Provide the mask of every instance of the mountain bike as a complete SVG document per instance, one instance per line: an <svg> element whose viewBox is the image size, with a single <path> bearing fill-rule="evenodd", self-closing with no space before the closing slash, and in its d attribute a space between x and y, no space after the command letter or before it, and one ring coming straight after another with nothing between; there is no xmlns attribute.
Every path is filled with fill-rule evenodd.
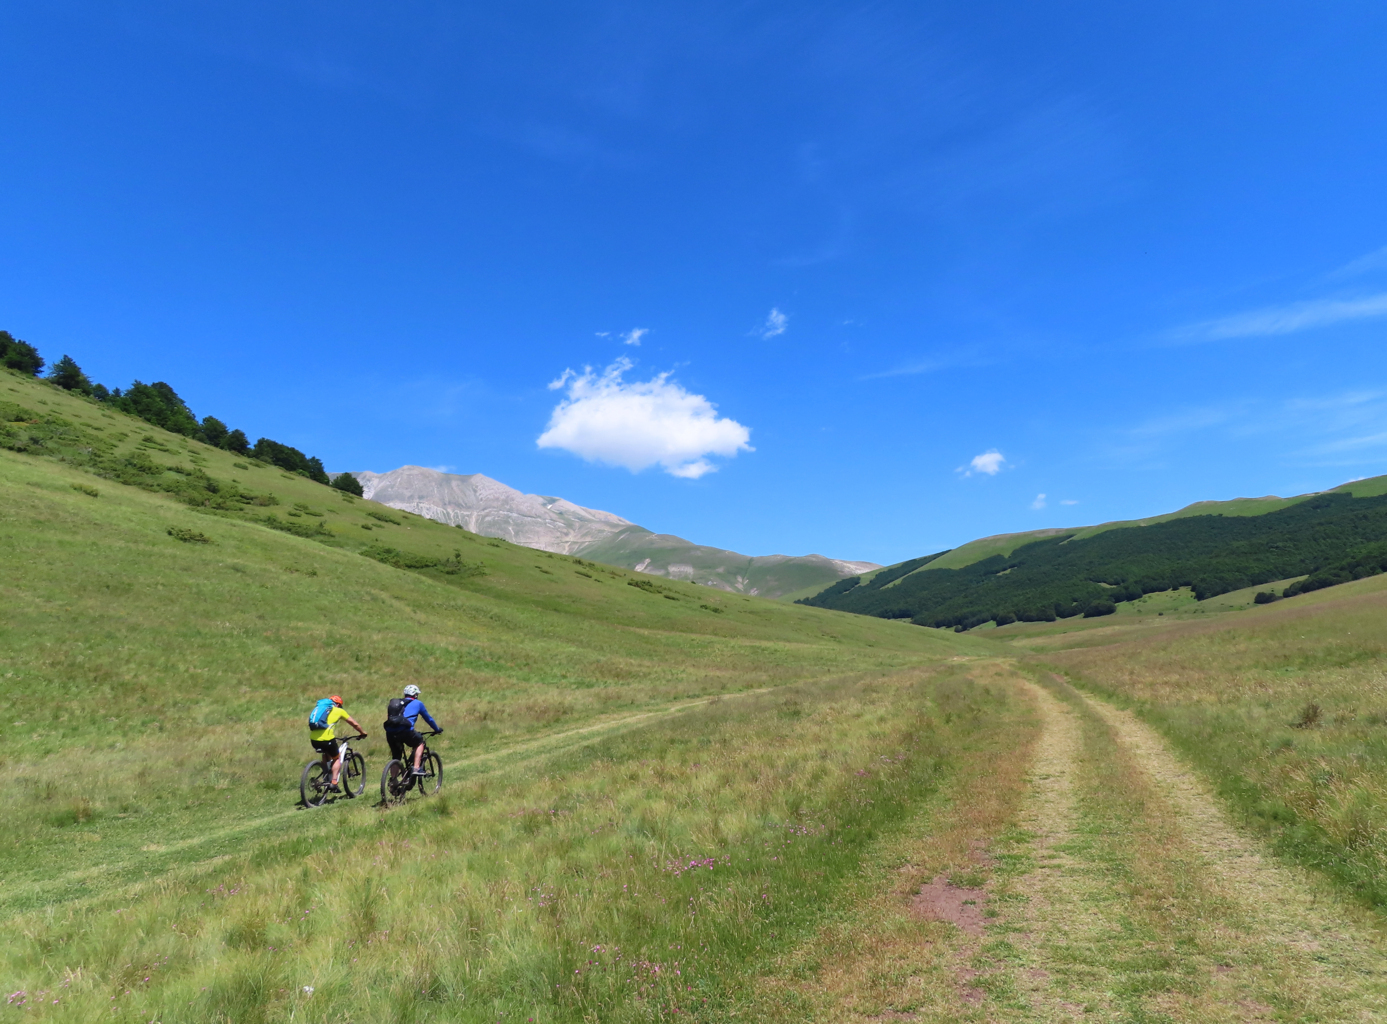
<svg viewBox="0 0 1387 1024"><path fill-rule="evenodd" d="M441 759L429 749L425 741L420 766L424 774L415 776L412 772L413 750L408 751L405 757L391 760L385 767L381 780L381 798L384 805L397 805L402 803L411 788L416 788L422 797L436 794L442 787L443 773ZM425 735L438 735L435 731Z"/></svg>
<svg viewBox="0 0 1387 1024"><path fill-rule="evenodd" d="M302 772L300 788L302 803L307 807L319 807L333 794L331 780L334 757L325 754L316 759L309 761ZM347 738L342 738L342 768L339 780L342 795L350 799L362 795L365 787L365 764L363 756L351 750Z"/></svg>

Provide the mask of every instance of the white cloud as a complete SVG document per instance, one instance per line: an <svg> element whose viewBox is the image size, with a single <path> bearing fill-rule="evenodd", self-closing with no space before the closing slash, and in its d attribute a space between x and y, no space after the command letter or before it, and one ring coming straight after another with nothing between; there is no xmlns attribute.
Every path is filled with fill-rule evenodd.
<svg viewBox="0 0 1387 1024"><path fill-rule="evenodd" d="M1034 510L1040 510L1046 508L1047 505L1045 493L1039 493L1031 504L1030 507Z"/></svg>
<svg viewBox="0 0 1387 1024"><path fill-rule="evenodd" d="M1267 308L1190 325L1174 332L1174 338L1188 340L1221 340L1235 338L1288 334L1350 320L1363 319L1387 315L1387 292L1354 299L1320 299Z"/></svg>
<svg viewBox="0 0 1387 1024"><path fill-rule="evenodd" d="M975 473L996 476L1006 465L1005 457L997 450L993 449L976 456L971 459L968 467L959 467L957 471L963 473L964 477L974 475Z"/></svg>
<svg viewBox="0 0 1387 1024"><path fill-rule="evenodd" d="M549 386L553 391L567 387L567 395L554 409L546 430L537 440L538 447L567 450L586 460L620 466L636 472L657 464L673 476L695 479L716 469L707 456L733 457L740 451L754 451L749 443L750 429L730 419L718 416L715 405L702 395L691 394L664 372L645 382L626 382L622 377L634 364L622 356L599 374L587 366L580 375L569 369Z"/></svg>
<svg viewBox="0 0 1387 1024"><path fill-rule="evenodd" d="M755 332L761 337L767 339L783 334L787 330L788 316L774 306L767 316L765 323Z"/></svg>
<svg viewBox="0 0 1387 1024"><path fill-rule="evenodd" d="M620 336L624 344L639 347L643 336L650 331L646 328L634 328Z"/></svg>
<svg viewBox="0 0 1387 1024"><path fill-rule="evenodd" d="M1069 499L1062 499L1060 502L1061 505L1067 506L1071 506L1076 505L1079 503L1077 500Z"/></svg>

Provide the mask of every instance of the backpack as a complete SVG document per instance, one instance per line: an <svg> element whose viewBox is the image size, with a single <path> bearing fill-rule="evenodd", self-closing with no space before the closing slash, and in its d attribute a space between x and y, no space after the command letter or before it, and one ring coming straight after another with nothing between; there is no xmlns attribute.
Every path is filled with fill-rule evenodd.
<svg viewBox="0 0 1387 1024"><path fill-rule="evenodd" d="M309 727L313 729L322 729L327 727L329 714L336 706L332 699L325 698L317 701L308 719Z"/></svg>
<svg viewBox="0 0 1387 1024"><path fill-rule="evenodd" d="M387 707L387 718L383 726L389 731L406 731L412 729L413 725L403 714L405 708L412 702L413 698L397 697L389 701Z"/></svg>

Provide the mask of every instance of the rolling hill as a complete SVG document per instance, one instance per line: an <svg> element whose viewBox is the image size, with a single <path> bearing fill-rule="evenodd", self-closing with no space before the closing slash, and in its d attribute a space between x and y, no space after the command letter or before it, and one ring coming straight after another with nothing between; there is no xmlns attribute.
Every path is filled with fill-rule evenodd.
<svg viewBox="0 0 1387 1024"><path fill-rule="evenodd" d="M695 582L727 591L777 598L819 589L842 578L878 568L875 563L833 559L815 554L804 556L752 556L696 544L673 535L655 533L611 513L582 507L557 497L526 494L480 474L460 475L407 465L387 473L355 472L366 498L480 534L551 552L582 556L645 574Z"/></svg>
<svg viewBox="0 0 1387 1024"><path fill-rule="evenodd" d="M1198 503L1166 516L1066 530L1049 530L984 538L957 549L915 559L862 576L844 579L800 603L891 618L907 618L920 625L966 629L991 621L997 624L1110 614L1117 604L1166 590L1190 588L1199 599L1295 577L1309 577L1267 597L1288 596L1387 570L1387 476L1346 484L1322 494Z"/></svg>

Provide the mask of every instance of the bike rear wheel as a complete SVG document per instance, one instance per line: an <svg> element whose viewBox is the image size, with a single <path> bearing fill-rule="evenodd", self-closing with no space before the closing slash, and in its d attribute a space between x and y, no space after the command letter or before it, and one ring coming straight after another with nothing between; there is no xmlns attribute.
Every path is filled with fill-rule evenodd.
<svg viewBox="0 0 1387 1024"><path fill-rule="evenodd" d="M383 771L381 782L381 800L384 805L397 805L403 802L411 781L408 765L397 759L389 761Z"/></svg>
<svg viewBox="0 0 1387 1024"><path fill-rule="evenodd" d="M353 752L344 759L341 776L341 786L344 793L348 798L354 798L359 796L364 792L365 784L365 767L364 758L359 753Z"/></svg>
<svg viewBox="0 0 1387 1024"><path fill-rule="evenodd" d="M326 801L329 795L331 782L331 769L320 760L313 760L306 765L301 776L301 799L305 807L319 807Z"/></svg>
<svg viewBox="0 0 1387 1024"><path fill-rule="evenodd" d="M425 796L436 794L441 788L443 780L443 773L441 759L430 750L421 761L421 767L426 774L417 778L419 790Z"/></svg>

